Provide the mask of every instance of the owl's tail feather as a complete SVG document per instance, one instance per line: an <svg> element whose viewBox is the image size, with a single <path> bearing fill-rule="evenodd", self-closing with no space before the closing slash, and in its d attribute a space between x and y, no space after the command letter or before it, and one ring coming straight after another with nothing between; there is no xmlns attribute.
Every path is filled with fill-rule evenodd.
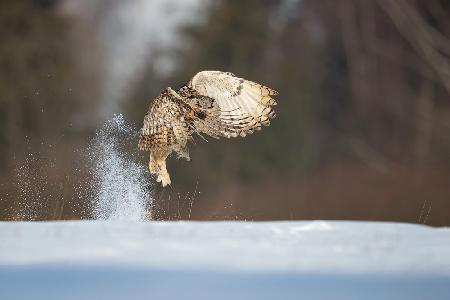
<svg viewBox="0 0 450 300"><path fill-rule="evenodd" d="M160 182L162 185L164 187L171 184L170 176L167 170L166 165L166 159L169 155L170 154L170 150L166 149L158 149L156 150L151 150L150 153L149 169L152 174L157 175L157 182Z"/></svg>

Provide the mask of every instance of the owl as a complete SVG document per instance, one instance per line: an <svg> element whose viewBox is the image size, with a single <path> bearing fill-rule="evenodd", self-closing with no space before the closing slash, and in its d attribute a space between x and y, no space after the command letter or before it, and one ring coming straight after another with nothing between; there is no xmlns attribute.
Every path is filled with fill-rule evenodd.
<svg viewBox="0 0 450 300"><path fill-rule="evenodd" d="M187 143L192 140L194 134L205 139L205 135L215 138L227 138L244 137L270 124L270 120L276 117L273 107L278 104L272 97L279 94L274 90L254 82L240 78L229 72L213 71L201 71L185 84L176 90L169 87L164 90L153 101L145 115L138 145L139 149L150 152L149 167L150 172L157 177L157 181L164 187L171 184L170 176L166 168L166 159L174 151L178 157L190 161Z"/></svg>

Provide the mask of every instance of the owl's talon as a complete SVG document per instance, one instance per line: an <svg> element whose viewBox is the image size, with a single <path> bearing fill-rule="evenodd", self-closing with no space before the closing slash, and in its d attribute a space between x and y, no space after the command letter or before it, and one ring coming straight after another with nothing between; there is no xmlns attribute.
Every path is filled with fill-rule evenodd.
<svg viewBox="0 0 450 300"><path fill-rule="evenodd" d="M167 187L166 186L171 184L171 182L170 178L168 174L162 175L160 174L158 178L160 183L161 183L163 187Z"/></svg>

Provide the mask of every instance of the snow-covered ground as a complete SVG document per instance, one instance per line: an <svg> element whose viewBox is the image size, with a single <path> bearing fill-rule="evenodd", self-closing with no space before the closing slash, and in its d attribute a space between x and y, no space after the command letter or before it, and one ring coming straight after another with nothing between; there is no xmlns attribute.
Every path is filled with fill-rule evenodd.
<svg viewBox="0 0 450 300"><path fill-rule="evenodd" d="M137 222L76 221L72 222L0 222L0 299L296 299L450 299L450 228L433 228L420 225L389 223L325 221L283 222Z"/></svg>

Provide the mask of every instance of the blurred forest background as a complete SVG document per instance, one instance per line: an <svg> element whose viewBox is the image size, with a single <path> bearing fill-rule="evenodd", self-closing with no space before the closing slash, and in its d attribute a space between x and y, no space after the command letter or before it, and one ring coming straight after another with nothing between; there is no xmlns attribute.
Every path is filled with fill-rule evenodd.
<svg viewBox="0 0 450 300"><path fill-rule="evenodd" d="M199 142L191 148L192 164L172 159L169 163L173 186L166 190L154 186L153 218L158 219L237 220L320 219L376 220L400 221L450 226L450 0L248 0L130 1L108 0L0 0L0 220L23 220L28 199L34 198L35 220L88 218L89 194L77 188L80 182L89 182L90 174L80 154L101 125L116 113L122 113L127 121L139 128L151 99L167 86L178 87L200 70L224 70L279 90L277 117L268 128L245 139ZM147 153L140 153L140 164L147 165ZM138 151L134 143L128 151Z"/></svg>

